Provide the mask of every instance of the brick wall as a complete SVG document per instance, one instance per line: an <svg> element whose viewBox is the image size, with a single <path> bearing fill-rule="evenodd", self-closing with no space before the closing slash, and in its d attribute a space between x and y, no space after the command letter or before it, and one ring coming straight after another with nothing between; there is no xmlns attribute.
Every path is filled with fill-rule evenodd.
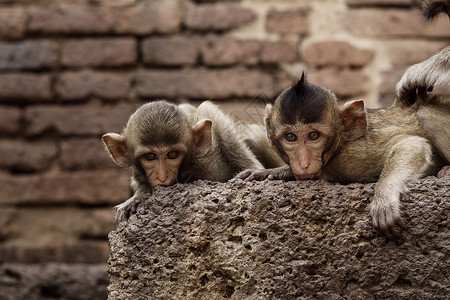
<svg viewBox="0 0 450 300"><path fill-rule="evenodd" d="M445 16L432 23L424 24L414 10L409 9L409 0L294 0L274 1L252 0L235 1L181 0L68 0L16 1L0 0L0 262L36 263L53 261L98 263L106 261L108 253L107 234L113 227L112 207L129 197L128 174L114 165L104 150L99 138L103 133L121 130L131 112L140 104L153 99L165 98L180 102L213 99L227 109L251 120L260 121L259 107L289 85L304 70L308 71L310 80L328 87L344 98L364 98L370 107L388 106L393 100L393 90L406 66L423 60L450 41L449 21Z"/></svg>

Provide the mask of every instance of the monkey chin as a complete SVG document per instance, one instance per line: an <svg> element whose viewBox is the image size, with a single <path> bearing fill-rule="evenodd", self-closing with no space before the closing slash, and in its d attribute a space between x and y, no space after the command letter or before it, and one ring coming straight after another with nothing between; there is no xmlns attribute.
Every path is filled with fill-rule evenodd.
<svg viewBox="0 0 450 300"><path fill-rule="evenodd" d="M309 174L295 175L296 180L311 180L318 179L321 174L321 173L320 169L317 173Z"/></svg>

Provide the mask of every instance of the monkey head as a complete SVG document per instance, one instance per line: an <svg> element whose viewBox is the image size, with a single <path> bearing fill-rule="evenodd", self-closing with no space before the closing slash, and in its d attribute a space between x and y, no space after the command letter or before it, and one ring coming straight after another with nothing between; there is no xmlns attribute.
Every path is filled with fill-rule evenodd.
<svg viewBox="0 0 450 300"><path fill-rule="evenodd" d="M265 123L269 139L285 162L289 164L297 180L312 179L319 178L323 168L336 151L341 141L348 141L357 139L363 135L367 124L363 100L353 101L339 106L336 96L330 91L318 85L307 82L305 73L303 73L301 79L295 84L281 93L272 105L267 105Z"/></svg>
<svg viewBox="0 0 450 300"><path fill-rule="evenodd" d="M203 157L209 152L211 145L211 120L203 120L192 126L190 118L182 109L171 103L161 100L143 105L130 117L122 134L112 133L105 134L102 138L107 150L118 165L125 168L134 167L134 173L138 173L142 178L146 178L147 182L151 187L172 185L177 182L180 170L185 165L189 163L191 157Z"/></svg>

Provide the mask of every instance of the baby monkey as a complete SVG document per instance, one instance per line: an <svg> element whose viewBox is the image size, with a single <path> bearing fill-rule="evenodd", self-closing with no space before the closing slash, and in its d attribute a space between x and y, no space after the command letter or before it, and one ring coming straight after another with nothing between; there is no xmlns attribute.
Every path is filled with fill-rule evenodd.
<svg viewBox="0 0 450 300"><path fill-rule="evenodd" d="M436 173L442 163L441 157L436 153L425 132L421 127L415 114L409 110L396 107L374 110L365 108L362 99L341 104L332 92L318 85L307 82L305 73L303 73L301 79L291 87L282 92L272 105L266 107L266 127L269 138L275 146L279 154L289 166L268 170L248 170L241 173L236 177L248 180L269 178L302 180L309 179L324 179L341 183L360 182L376 182L374 198L371 204L371 214L374 227L389 237L397 236L404 224L400 215L400 194L407 190L406 185L408 181Z"/></svg>
<svg viewBox="0 0 450 300"><path fill-rule="evenodd" d="M168 186L178 182L184 182L200 179L215 181L225 181L231 178L237 173L248 168L269 168L279 166L283 164L270 145L262 125L251 124L235 119L221 111L217 106L209 102L202 103L197 109L191 105L187 104L175 105L163 100L144 104L132 114L122 134L112 133L105 134L102 138L107 150L118 165L131 170L131 184L134 194L131 198L116 207L116 219L118 223L127 220L131 214L135 213L138 204L150 195L155 186Z"/></svg>

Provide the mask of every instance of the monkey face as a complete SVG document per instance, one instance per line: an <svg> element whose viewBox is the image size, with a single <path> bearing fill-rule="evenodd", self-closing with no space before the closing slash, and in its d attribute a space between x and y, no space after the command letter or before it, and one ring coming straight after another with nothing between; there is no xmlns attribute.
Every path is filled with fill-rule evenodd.
<svg viewBox="0 0 450 300"><path fill-rule="evenodd" d="M145 172L145 174L149 184L153 187L158 186L168 186L177 182L178 172L183 160L187 153L187 147L182 143L169 146L142 147L138 149L136 157L138 157L141 165Z"/></svg>
<svg viewBox="0 0 450 300"><path fill-rule="evenodd" d="M324 163L322 155L327 148L331 129L322 123L316 123L308 124L298 123L294 125L287 125L282 127L277 131L276 136L279 144L282 148L281 150L286 154L289 160L287 163L289 164L297 180L311 179L315 179L319 178Z"/></svg>

